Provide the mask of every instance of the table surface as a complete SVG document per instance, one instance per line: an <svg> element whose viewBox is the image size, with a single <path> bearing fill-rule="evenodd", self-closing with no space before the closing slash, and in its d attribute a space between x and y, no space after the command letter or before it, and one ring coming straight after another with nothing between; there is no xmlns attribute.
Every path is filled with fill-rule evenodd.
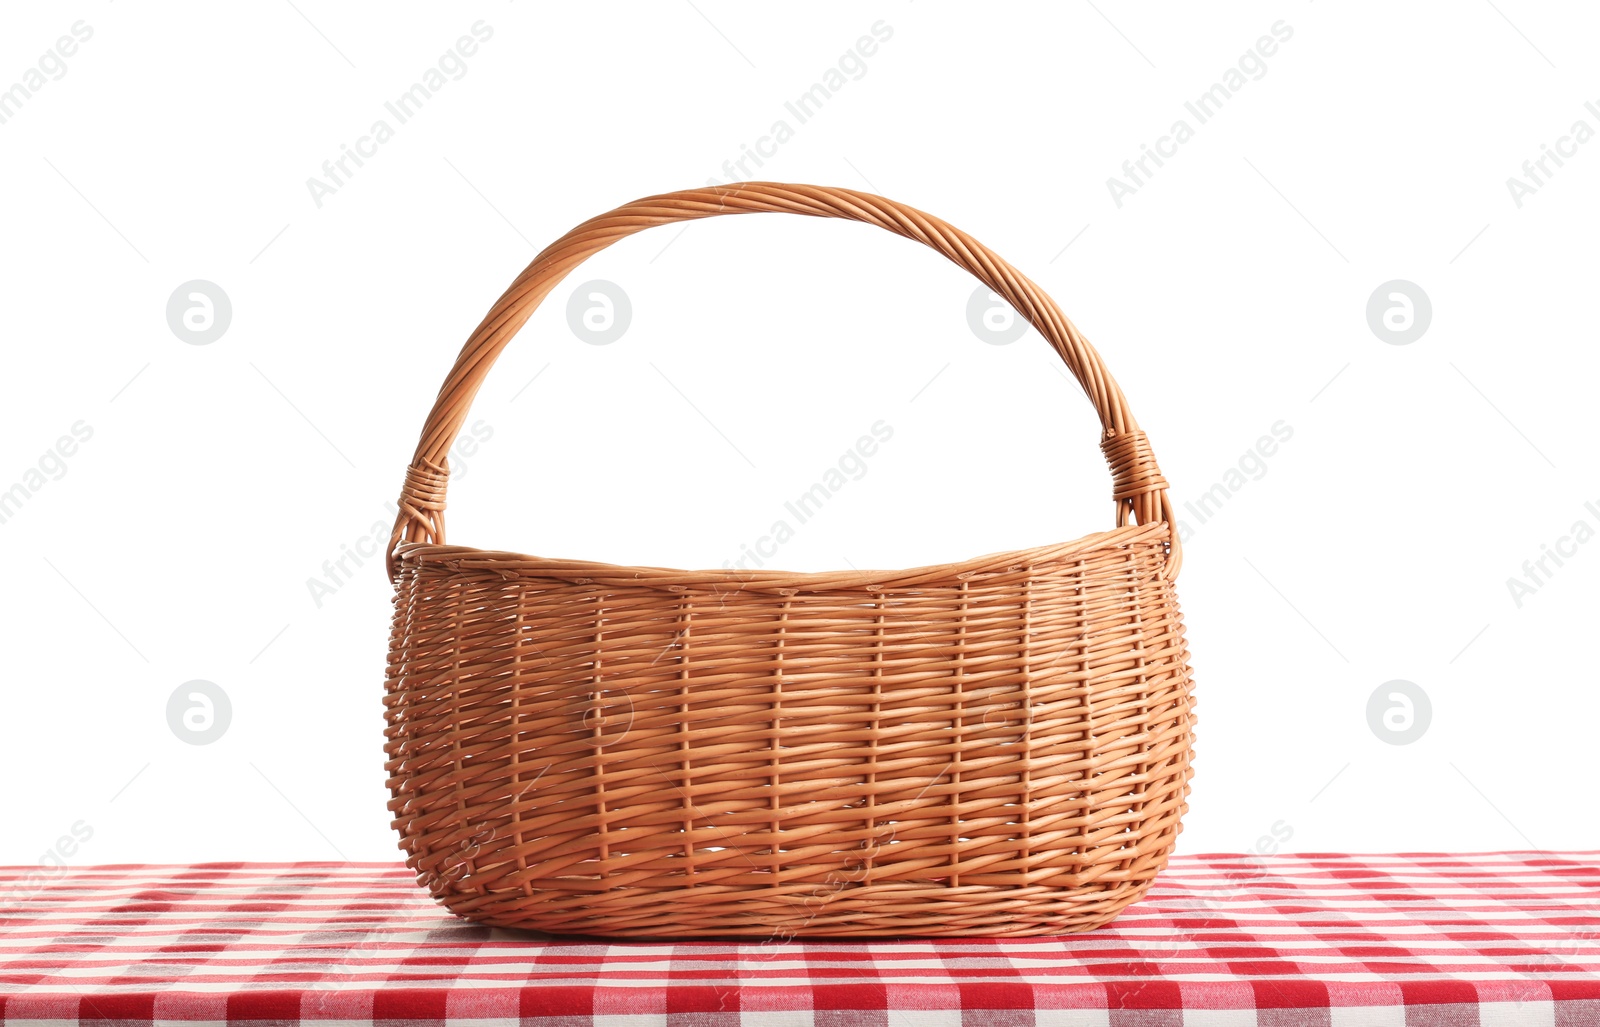
<svg viewBox="0 0 1600 1027"><path fill-rule="evenodd" d="M1097 932L1051 938L864 942L608 942L496 930L459 921L434 904L401 865L324 863L0 868L0 1020L32 1023L303 1022L644 1027L648 1025L980 1025L1079 1024L1112 1027L1232 1027L1236 1025L1540 1025L1600 1027L1600 852L1176 857L1146 899Z"/></svg>

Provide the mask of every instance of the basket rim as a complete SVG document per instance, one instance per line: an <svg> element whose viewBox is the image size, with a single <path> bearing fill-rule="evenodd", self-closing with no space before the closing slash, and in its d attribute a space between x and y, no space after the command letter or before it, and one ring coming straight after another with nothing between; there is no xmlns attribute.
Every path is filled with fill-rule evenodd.
<svg viewBox="0 0 1600 1027"><path fill-rule="evenodd" d="M489 572L507 579L537 578L584 585L652 586L675 591L698 587L734 586L733 591L788 593L847 588L871 590L962 581L987 573L1014 571L1026 564L1058 561L1097 552L1143 546L1168 547L1173 531L1165 520L1146 524L1132 524L1089 534L1071 541L990 553L960 561L907 568L800 572L775 569L704 568L700 569L626 565L541 556L457 545L402 543L394 552L401 568L478 575Z"/></svg>

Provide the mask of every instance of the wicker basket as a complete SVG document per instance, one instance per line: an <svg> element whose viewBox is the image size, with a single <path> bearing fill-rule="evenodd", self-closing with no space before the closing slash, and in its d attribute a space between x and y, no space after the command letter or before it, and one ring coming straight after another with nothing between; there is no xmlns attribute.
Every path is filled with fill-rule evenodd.
<svg viewBox="0 0 1600 1027"><path fill-rule="evenodd" d="M389 804L409 864L434 897L463 918L498 926L603 936L804 936L1031 935L1094 929L1142 895L1165 864L1186 809L1193 727L1186 646L1173 584L1181 559L1165 482L1120 390L1093 349L1042 290L976 241L932 216L873 195L833 188L751 182L647 197L581 224L537 256L493 307L463 348L431 411L405 482L388 561L396 592L387 681ZM493 361L547 294L584 258L643 228L712 215L779 212L864 221L933 247L1001 295L1050 341L1095 404L1112 475L1117 527L1076 541L911 570L810 573L629 567L445 545L446 456Z"/></svg>

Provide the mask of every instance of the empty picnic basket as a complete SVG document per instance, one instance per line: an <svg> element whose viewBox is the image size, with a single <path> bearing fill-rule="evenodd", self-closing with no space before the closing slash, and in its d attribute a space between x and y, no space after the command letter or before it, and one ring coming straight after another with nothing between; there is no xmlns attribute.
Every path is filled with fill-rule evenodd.
<svg viewBox="0 0 1600 1027"><path fill-rule="evenodd" d="M968 235L927 214L867 193L811 186L747 183L650 196L583 223L539 254L501 297L465 344L432 409L406 477L387 560L396 591L386 691L389 806L409 865L432 895L459 916L491 925L600 936L871 936L1048 934L1097 928L1142 896L1168 859L1186 809L1193 728L1187 651L1173 584L1181 560L1171 504L1148 442L1096 352L1038 287ZM715 215L779 212L863 221L928 245L969 271L1034 324L1067 364L1100 415L1118 526L1069 542L910 570L809 573L641 568L445 545L446 457L493 362L545 296L580 262L615 241L649 227Z"/></svg>

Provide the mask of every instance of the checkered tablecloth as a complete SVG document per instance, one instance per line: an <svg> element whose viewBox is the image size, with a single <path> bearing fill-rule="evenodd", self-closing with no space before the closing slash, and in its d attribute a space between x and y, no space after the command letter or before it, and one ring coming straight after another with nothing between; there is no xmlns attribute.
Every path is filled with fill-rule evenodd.
<svg viewBox="0 0 1600 1027"><path fill-rule="evenodd" d="M1074 936L1009 940L866 942L616 942L552 938L480 927L455 920L431 902L398 865L303 863L0 869L0 994L7 1023L275 1022L644 1027L832 1025L1076 1025L1185 1027L1394 1025L1600 1027L1600 853L1505 853L1473 855L1178 857L1148 896L1106 929Z"/></svg>

